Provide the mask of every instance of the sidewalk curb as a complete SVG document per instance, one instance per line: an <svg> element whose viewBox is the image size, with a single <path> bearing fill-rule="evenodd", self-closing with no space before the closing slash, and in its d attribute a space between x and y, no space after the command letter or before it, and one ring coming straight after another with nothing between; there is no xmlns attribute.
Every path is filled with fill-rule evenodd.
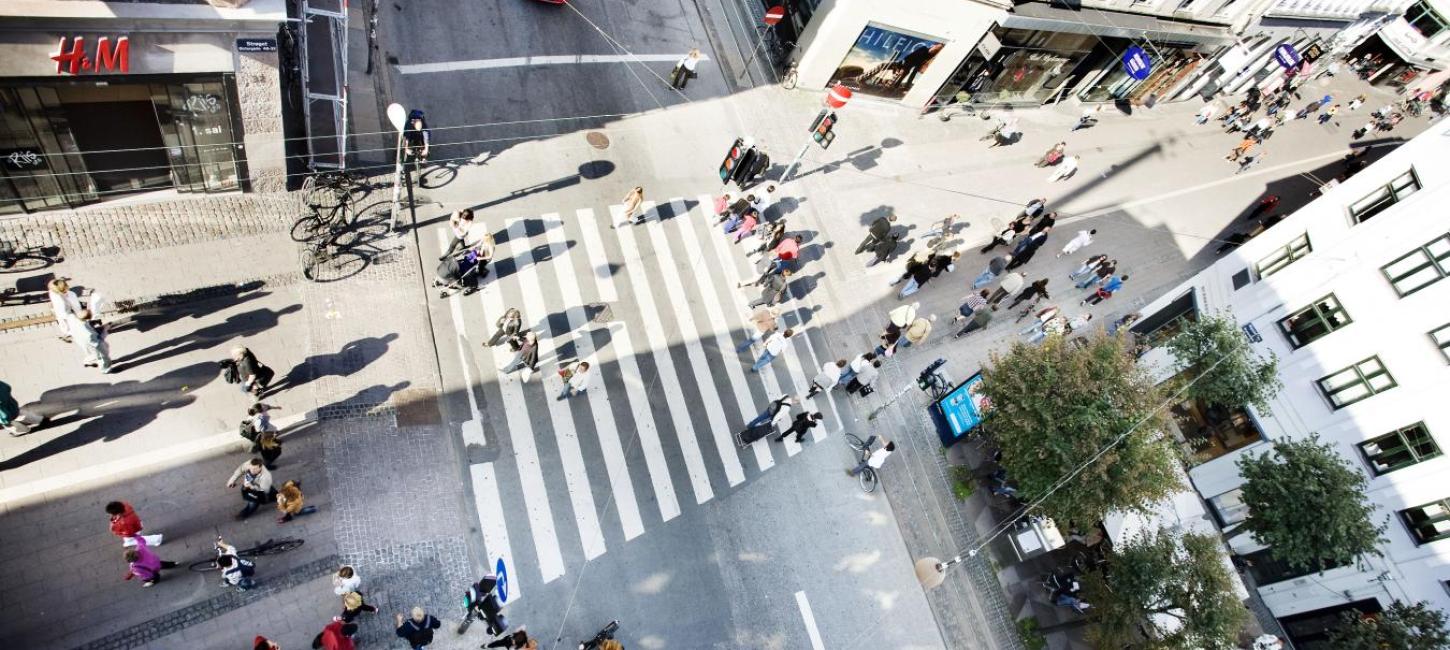
<svg viewBox="0 0 1450 650"><path fill-rule="evenodd" d="M74 488L110 477L115 477L170 463L175 464L195 455L225 449L231 446L244 447L246 443L233 428L226 431L190 441L156 449L146 453L91 466L86 468L27 482L11 487L0 488L0 507L14 507L27 505L39 497L52 492ZM274 420L284 438L290 429L319 421L316 409Z"/></svg>

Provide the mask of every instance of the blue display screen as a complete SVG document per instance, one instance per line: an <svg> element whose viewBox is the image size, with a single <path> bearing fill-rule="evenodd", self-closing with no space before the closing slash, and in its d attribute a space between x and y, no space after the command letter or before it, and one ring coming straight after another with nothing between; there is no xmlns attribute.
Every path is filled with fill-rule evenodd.
<svg viewBox="0 0 1450 650"><path fill-rule="evenodd" d="M981 392L982 373L978 372L959 385L935 404L944 422L949 433L953 442L978 426L981 422L985 411L989 405L986 398Z"/></svg>

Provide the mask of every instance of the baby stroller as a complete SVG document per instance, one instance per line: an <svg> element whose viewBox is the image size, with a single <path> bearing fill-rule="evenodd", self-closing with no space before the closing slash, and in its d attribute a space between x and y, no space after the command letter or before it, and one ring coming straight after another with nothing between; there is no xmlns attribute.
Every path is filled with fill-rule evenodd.
<svg viewBox="0 0 1450 650"><path fill-rule="evenodd" d="M477 251L471 249L458 256L451 256L441 262L436 270L433 286L442 287L439 298L446 298L459 293L467 295L477 290L479 279L486 273L488 260L480 257Z"/></svg>

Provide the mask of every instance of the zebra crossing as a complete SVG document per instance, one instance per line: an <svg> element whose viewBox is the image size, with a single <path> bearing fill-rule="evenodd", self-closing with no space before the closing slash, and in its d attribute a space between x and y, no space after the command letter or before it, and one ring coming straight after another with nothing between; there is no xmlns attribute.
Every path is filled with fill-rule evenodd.
<svg viewBox="0 0 1450 650"><path fill-rule="evenodd" d="M816 370L831 357L822 331L808 324L812 307L794 296L781 305L781 326L798 330L784 354L757 375L744 370L758 351L734 352L747 330L755 290L740 291L736 283L756 277L751 261L714 225L711 196L643 204L647 220L639 226L624 225L622 204L487 221L496 230L497 246L491 271L476 294L449 298L473 418L462 427L464 443L500 451L469 467L479 526L491 564L502 558L511 577L511 602L529 584L548 584L609 552L609 545L626 543L682 515L682 500L705 504L802 451L802 445L759 440L742 454L733 435L771 399L788 392L802 399ZM523 311L525 326L539 334L539 372L500 372L514 358L507 346L487 347L496 319L512 306ZM574 360L589 361L594 376L588 390L567 400L556 399L564 385L554 368ZM795 410L822 411L826 421L811 432L816 443L843 427L834 397L827 394L798 402ZM493 436L484 436L484 421L493 422ZM446 245L447 233L439 231L438 251ZM521 495L522 505L504 495Z"/></svg>

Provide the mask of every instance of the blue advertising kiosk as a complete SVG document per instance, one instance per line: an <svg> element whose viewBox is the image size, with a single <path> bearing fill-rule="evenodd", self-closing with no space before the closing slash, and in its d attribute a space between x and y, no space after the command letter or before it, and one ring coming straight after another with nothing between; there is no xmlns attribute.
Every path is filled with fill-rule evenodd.
<svg viewBox="0 0 1450 650"><path fill-rule="evenodd" d="M932 404L928 409L936 425L939 437L944 447L950 447L965 438L967 434L980 425L985 411L990 406L986 398L981 392L982 373L977 372Z"/></svg>

